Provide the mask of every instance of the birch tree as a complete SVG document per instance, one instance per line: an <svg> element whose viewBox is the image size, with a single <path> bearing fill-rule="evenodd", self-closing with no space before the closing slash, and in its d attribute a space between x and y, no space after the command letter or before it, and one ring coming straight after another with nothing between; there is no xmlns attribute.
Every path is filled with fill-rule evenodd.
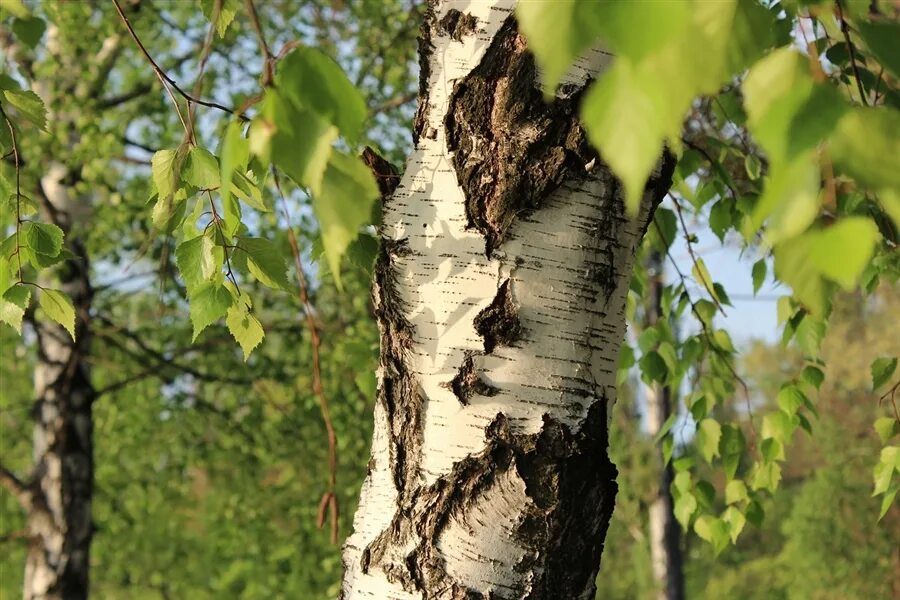
<svg viewBox="0 0 900 600"><path fill-rule="evenodd" d="M596 77L608 59L604 51L590 51L566 77L562 91L545 104L534 60L512 14L513 2L473 3L463 13L452 3L437 4L425 19L420 61L422 94L415 126L416 147L396 190L385 203L374 295L382 339L372 456L352 535L344 548L344 598L517 597L592 598L604 535L616 497L615 468L607 457L607 421L615 395L616 363L625 325L624 306L633 256L654 209L669 185L674 161L663 157L644 193L637 219L626 216L620 184L587 142L576 112L587 79Z"/></svg>

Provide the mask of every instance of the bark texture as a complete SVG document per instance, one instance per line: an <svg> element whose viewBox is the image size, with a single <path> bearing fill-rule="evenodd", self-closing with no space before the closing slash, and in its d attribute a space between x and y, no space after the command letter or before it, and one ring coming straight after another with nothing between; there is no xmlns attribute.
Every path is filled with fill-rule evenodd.
<svg viewBox="0 0 900 600"><path fill-rule="evenodd" d="M625 325L624 306L634 253L654 207L669 185L672 163L664 160L649 187L637 220L626 217L618 182L586 142L577 118L579 93L609 58L601 52L590 52L572 69L556 99L547 105L541 95L537 69L512 16L513 0L432 3L422 31L420 103L415 126L416 148L397 189L385 204L374 297L382 338L372 455L352 533L344 548L343 598L414 599L592 598L606 529L614 506L616 469L607 456L608 416L615 394L615 368Z"/></svg>
<svg viewBox="0 0 900 600"><path fill-rule="evenodd" d="M26 600L76 600L88 596L89 549L93 531L91 508L93 485L92 405L95 396L87 360L90 338L89 320L92 293L86 252L77 236L72 234L72 218L77 200L70 197L65 185L70 173L62 165L53 164L40 182L48 217L67 233L68 248L76 255L57 270L59 281L47 284L68 293L76 309L76 341L60 326L48 320L33 322L37 337L38 358L34 375L35 397L33 409L33 471L26 505L29 546L26 561L23 595Z"/></svg>
<svg viewBox="0 0 900 600"><path fill-rule="evenodd" d="M671 463L664 464L661 451L658 456L661 467L658 495L649 508L649 538L653 573L657 583L659 600L684 600L683 558L681 544L681 530L674 514L674 503L670 489L675 476ZM655 437L672 412L671 389L667 386L652 385L645 388L648 428L648 436ZM663 276L663 256L654 250L647 261L649 275L647 301L646 326L653 326L661 317L661 298L664 285Z"/></svg>

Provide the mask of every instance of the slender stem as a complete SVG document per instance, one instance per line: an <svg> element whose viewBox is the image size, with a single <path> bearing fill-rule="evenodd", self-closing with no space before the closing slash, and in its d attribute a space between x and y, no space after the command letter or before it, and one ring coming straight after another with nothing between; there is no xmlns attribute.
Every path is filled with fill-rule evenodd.
<svg viewBox="0 0 900 600"><path fill-rule="evenodd" d="M669 196L672 200L680 221L688 251L694 265L696 271L704 287L723 316L727 316L722 306L719 301L714 289L711 281L707 281L702 269L699 268L699 262L694 252L693 247L687 227L684 219L682 210L678 201L670 193Z"/></svg>
<svg viewBox="0 0 900 600"><path fill-rule="evenodd" d="M866 106L868 105L865 92L861 81L860 72L857 63L855 47L851 41L849 27L844 15L843 9L840 0L835 0L838 18L840 23L840 28L844 37L845 42L847 46L851 64L862 104Z"/></svg>
<svg viewBox="0 0 900 600"><path fill-rule="evenodd" d="M338 510L336 494L337 456L337 439L330 413L329 405L321 382L320 359L320 339L308 294L307 285L300 257L299 246L291 224L290 214L277 170L272 166L275 185L281 198L282 210L287 223L288 239L291 247L299 284L298 289L300 301L303 305L311 340L313 375L313 390L318 400L328 439L329 486L320 503L319 518L319 526L324 525L324 510L327 505L331 519L331 542L337 544L338 532Z"/></svg>
<svg viewBox="0 0 900 600"><path fill-rule="evenodd" d="M0 103L0 115L4 120L11 136L12 146L12 152L14 159L16 187L16 222L15 237L16 241L15 254L17 256L18 270L18 280L22 281L22 264L20 248L20 231L22 222L21 213L20 160L16 135L13 125Z"/></svg>
<svg viewBox="0 0 900 600"><path fill-rule="evenodd" d="M155 72L158 78L174 88L186 101L223 111L230 114L236 114L234 110L216 102L202 100L189 94L179 87L177 83L162 70L149 53L139 38L117 0L112 0L113 5L139 49L151 65ZM236 115L243 120L248 120L241 115Z"/></svg>

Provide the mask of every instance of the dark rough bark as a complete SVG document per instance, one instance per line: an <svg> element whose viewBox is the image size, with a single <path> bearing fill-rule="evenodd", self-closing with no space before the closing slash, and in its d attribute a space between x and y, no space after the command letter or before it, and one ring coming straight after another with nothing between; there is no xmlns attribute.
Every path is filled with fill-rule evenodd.
<svg viewBox="0 0 900 600"><path fill-rule="evenodd" d="M509 18L495 38L480 64L462 81L455 86L446 120L448 148L453 153L453 164L466 197L466 210L470 225L485 235L487 257L501 243L511 223L525 211L539 209L542 200L570 177L587 177L586 167L597 155L588 143L578 117L579 92L546 103L538 83L535 61L517 27L514 18Z"/></svg>

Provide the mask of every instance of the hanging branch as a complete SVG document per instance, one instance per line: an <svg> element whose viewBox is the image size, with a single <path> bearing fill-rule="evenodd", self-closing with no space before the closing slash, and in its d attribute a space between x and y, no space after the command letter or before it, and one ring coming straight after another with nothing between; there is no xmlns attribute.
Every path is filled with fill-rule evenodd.
<svg viewBox="0 0 900 600"><path fill-rule="evenodd" d="M229 114L235 115L240 119L244 121L248 120L243 115L237 114L234 110L216 102L203 100L189 94L179 87L176 81L169 76L162 70L149 53L137 35L128 18L125 14L117 0L112 0L112 2L129 33L141 52L150 64L156 75L170 94L171 94L170 86L184 98L189 104L192 103L220 110Z"/></svg>
<svg viewBox="0 0 900 600"><path fill-rule="evenodd" d="M288 237L298 277L298 295L304 309L311 340L313 376L313 390L318 400L323 421L326 428L328 443L329 483L328 489L320 501L317 520L319 529L324 526L326 509L330 511L331 543L338 543L338 518L339 510L336 493L337 455L337 442L335 430L331 419L329 405L325 395L321 380L319 347L321 342L308 294L306 281L300 257L299 246L292 226L286 199L282 189L278 173L273 165L272 171L275 184L281 200L282 209L287 225Z"/></svg>

